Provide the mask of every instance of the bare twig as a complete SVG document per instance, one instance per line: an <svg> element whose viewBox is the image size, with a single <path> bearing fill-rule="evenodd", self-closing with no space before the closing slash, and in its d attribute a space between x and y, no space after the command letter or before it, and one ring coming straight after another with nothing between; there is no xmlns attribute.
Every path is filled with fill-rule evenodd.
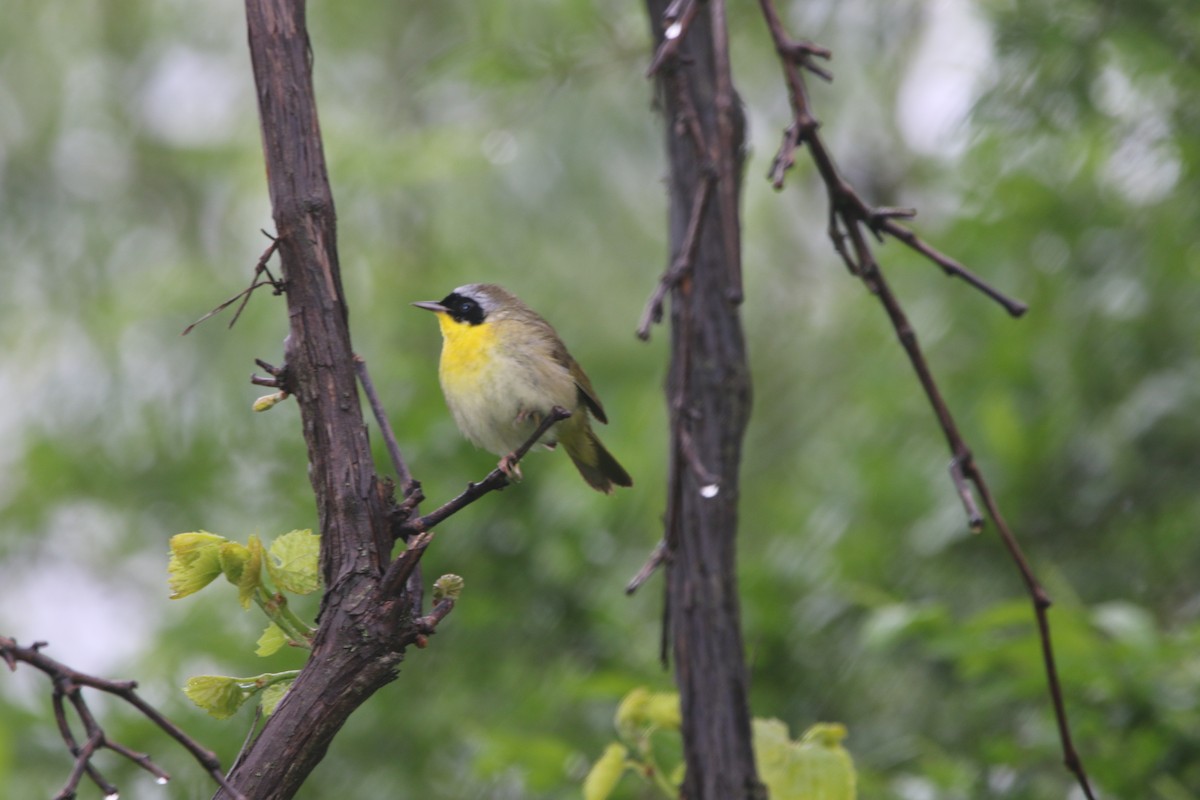
<svg viewBox="0 0 1200 800"><path fill-rule="evenodd" d="M679 253L660 279L646 305L637 330L637 336L643 340L649 340L651 327L662 320L664 302L667 295L691 270L703 217L712 193L713 180L711 177L701 183L700 189L693 199L693 206L683 244Z"/></svg>
<svg viewBox="0 0 1200 800"><path fill-rule="evenodd" d="M419 490L419 484L414 479L402 455L390 423L370 377L365 360L355 354L355 366L359 381L363 388L378 424L391 460L400 482L402 496L408 498L415 487Z"/></svg>
<svg viewBox="0 0 1200 800"><path fill-rule="evenodd" d="M406 541L406 549L390 563L380 585L384 597L394 597L399 593L400 588L410 584L412 577L419 574L419 563L425 551L434 538L432 532L426 531L414 534L410 531L403 537ZM413 589L409 585L410 597Z"/></svg>
<svg viewBox="0 0 1200 800"><path fill-rule="evenodd" d="M1028 305L1007 296L959 263L928 245L909 229L897 223L892 219L879 219L876 228L891 235L939 266L948 276L957 277L965 281L1004 307L1012 317L1021 317L1028 309Z"/></svg>
<svg viewBox="0 0 1200 800"><path fill-rule="evenodd" d="M669 7L664 17L666 24L663 40L655 54L646 73L646 78L653 77L668 60L674 57L699 9L700 3L696 0L678 0Z"/></svg>
<svg viewBox="0 0 1200 800"><path fill-rule="evenodd" d="M464 491L459 495L428 514L412 520L400 527L412 533L428 531L446 519L492 491L504 488L510 483L509 478L498 465L484 479L477 483L469 483ZM571 412L560 406L554 406L542 420L533 433L525 442L506 458L511 466L515 466L553 425L570 416Z"/></svg>
<svg viewBox="0 0 1200 800"><path fill-rule="evenodd" d="M980 512L977 504L963 473L962 464L959 458L955 458L950 461L949 470L951 478L963 504L968 518L968 526L972 533L978 533L982 531L984 524L984 517Z"/></svg>
<svg viewBox="0 0 1200 800"><path fill-rule="evenodd" d="M725 294L730 303L740 304L743 300L740 230L737 209L741 159L735 155L740 152L740 142L744 141L743 131L734 131L735 125L744 125L735 106L739 101L733 88L729 52L725 0L709 0L713 41L714 77L714 104L717 142L712 161L718 178L717 189L720 212L719 216L725 253L724 264L727 271Z"/></svg>
<svg viewBox="0 0 1200 800"><path fill-rule="evenodd" d="M403 502L397 506L392 519L404 523L414 515L424 498L420 483L414 479L401 452L392 427L371 379L365 360L355 354L355 366L359 381L366 395L382 434L386 447L400 483ZM419 560L429 542L425 540L419 548L411 546L390 565L382 586L385 596L392 596L400 587L394 581L403 577L414 613L419 613L423 605L424 589ZM397 534L407 542L410 537L406 530L401 527ZM395 562L410 558L411 564L405 562L398 566Z"/></svg>
<svg viewBox="0 0 1200 800"><path fill-rule="evenodd" d="M900 303L889 286L871 250L865 230L878 238L885 233L898 239L952 275L961 278L1003 306L1014 318L1026 312L1025 305L1002 294L948 257L931 248L894 219L912 217L911 209L871 209L842 177L819 134L819 124L811 111L803 78L796 68L799 52L817 53L810 47L788 39L771 0L760 0L763 14L781 59L794 115L769 176L781 187L783 173L792 163L791 149L806 144L831 199L829 232L832 243L852 274L856 275L881 302L931 404L952 454L951 477L963 503L971 530L981 529L983 519L966 482L973 483L1031 597L1037 621L1048 687L1056 718L1065 763L1089 800L1095 797L1081 759L1073 744L1054 656L1047 610L1052 603L1034 575L1020 547L1004 519L949 410Z"/></svg>
<svg viewBox="0 0 1200 800"><path fill-rule="evenodd" d="M273 287L275 295L281 295L285 289L283 281L275 278L271 273L267 263L277 250L279 246L279 240L266 232L261 232L270 239L271 243L263 253L256 264L251 284L245 289L222 303L184 329L181 335L186 335L199 325L222 311L240 299L242 301L235 312L228 327L232 328L240 316L253 292L261 286L269 285ZM259 276L266 273L266 280L258 280Z"/></svg>
<svg viewBox="0 0 1200 800"><path fill-rule="evenodd" d="M261 359L256 358L254 362L268 374L269 378L252 374L250 380L252 384L281 389L287 393L291 393L291 389L287 365L277 367Z"/></svg>
<svg viewBox="0 0 1200 800"><path fill-rule="evenodd" d="M625 589L626 594L633 595L668 558L668 552L665 540L661 540L651 552L645 563L627 584Z"/></svg>
<svg viewBox="0 0 1200 800"><path fill-rule="evenodd" d="M811 68L811 56L830 57L829 51L807 42L798 42L788 37L771 0L759 0L765 19L781 61L792 109L793 121L785 130L781 146L773 161L769 176L777 190L783 187L784 174L794 163L794 150L801 145L807 145L829 194L832 213L836 213L849 225L865 224L875 236L886 233L896 238L940 267L947 275L960 278L1002 306L1012 316L1019 317L1028 309L1025 304L1002 293L955 261L941 254L921 241L913 232L895 222L894 217L909 218L915 213L908 209L875 209L866 204L843 178L819 134L819 122L812 113L806 86L797 65Z"/></svg>
<svg viewBox="0 0 1200 800"><path fill-rule="evenodd" d="M681 426L679 446L682 454L696 479L705 487L717 487L720 482L719 476L715 475L703 464L692 437L686 426Z"/></svg>
<svg viewBox="0 0 1200 800"><path fill-rule="evenodd" d="M136 709L185 748L230 796L244 800L244 796L228 783L215 754L202 746L140 697L136 691L137 683L132 681L113 681L84 674L40 653L45 642L36 642L28 647L21 647L10 637L0 636L0 656L14 671L18 662L25 663L41 671L51 679L54 689L52 697L56 721L64 741L76 760L67 782L57 798L73 798L83 774L87 774L106 796L114 796L118 789L102 777L91 763L92 756L101 748L110 749L148 771L164 784L170 777L147 756L108 739L104 731L95 719L81 693L82 688L92 688L118 697ZM68 721L64 698L68 700L87 733L87 739L82 746L78 744Z"/></svg>
<svg viewBox="0 0 1200 800"><path fill-rule="evenodd" d="M422 633L427 635L435 632L438 625L454 608L456 601L452 598L447 597L437 601L430 613L416 620L416 626Z"/></svg>
<svg viewBox="0 0 1200 800"><path fill-rule="evenodd" d="M832 58L832 51L807 40L791 41L781 54L802 68L807 70L827 82L832 82L833 74L816 64L811 60L815 57L828 61Z"/></svg>

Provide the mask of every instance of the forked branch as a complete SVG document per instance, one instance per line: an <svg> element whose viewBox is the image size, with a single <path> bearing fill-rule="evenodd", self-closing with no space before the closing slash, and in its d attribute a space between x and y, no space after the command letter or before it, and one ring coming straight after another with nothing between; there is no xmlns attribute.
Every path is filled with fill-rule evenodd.
<svg viewBox="0 0 1200 800"><path fill-rule="evenodd" d="M819 133L819 122L812 111L801 68L812 70L811 57L828 57L828 51L789 38L771 0L760 0L762 11L780 58L793 113L768 177L780 188L784 174L794 163L794 149L806 145L825 187L830 201L829 233L834 247L847 266L881 302L933 408L952 455L951 477L967 512L970 529L980 530L984 520L967 483L973 485L1028 590L1036 617L1048 687L1054 709L1065 763L1088 799L1096 797L1072 739L1056 665L1047 611L1051 603L1007 524L944 399L900 303L887 282L874 255L868 235L880 240L884 234L894 237L941 268L948 275L961 278L1001 305L1015 318L1025 313L1026 306L1000 292L951 258L940 253L895 220L914 216L910 209L879 209L868 206L842 176Z"/></svg>
<svg viewBox="0 0 1200 800"><path fill-rule="evenodd" d="M133 681L113 681L82 673L43 654L44 642L36 642L27 647L20 646L10 637L0 636L0 657L14 672L18 663L25 663L47 675L53 684L52 701L57 725L67 748L75 758L75 763L66 783L55 799L62 800L75 797L80 782L85 774L107 796L116 797L118 788L107 780L92 763L92 758L99 749L107 748L131 761L154 776L159 783L165 784L171 777L148 757L110 739L91 711L82 693L82 688L90 688L116 696L136 709L184 747L231 797L243 800L243 796L227 782L216 756L193 739L144 700L136 691L137 683ZM68 719L67 702L83 727L87 737L81 746Z"/></svg>

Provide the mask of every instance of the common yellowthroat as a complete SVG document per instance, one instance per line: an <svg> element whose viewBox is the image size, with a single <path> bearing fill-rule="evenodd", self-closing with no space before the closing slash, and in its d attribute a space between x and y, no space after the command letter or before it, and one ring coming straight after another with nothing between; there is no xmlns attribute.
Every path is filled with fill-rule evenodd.
<svg viewBox="0 0 1200 800"><path fill-rule="evenodd" d="M495 284L469 284L456 289L440 301L413 302L414 306L435 312L443 337L439 374L444 396L461 433L477 446L506 457L532 435L542 419L557 405L571 411L571 416L554 425L539 441L550 450L560 442L587 483L597 490L610 494L615 486L632 486L631 477L602 444L591 428L589 413L604 424L608 419L587 375L574 360L551 325L514 295ZM505 457L500 467L510 473Z"/></svg>

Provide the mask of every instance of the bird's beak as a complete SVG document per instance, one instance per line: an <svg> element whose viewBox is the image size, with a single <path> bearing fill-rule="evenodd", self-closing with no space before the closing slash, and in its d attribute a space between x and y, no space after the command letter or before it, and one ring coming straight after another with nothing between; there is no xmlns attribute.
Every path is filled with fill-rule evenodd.
<svg viewBox="0 0 1200 800"><path fill-rule="evenodd" d="M435 312L448 312L448 310L445 306L438 302L432 301L420 301L411 303L412 306Z"/></svg>

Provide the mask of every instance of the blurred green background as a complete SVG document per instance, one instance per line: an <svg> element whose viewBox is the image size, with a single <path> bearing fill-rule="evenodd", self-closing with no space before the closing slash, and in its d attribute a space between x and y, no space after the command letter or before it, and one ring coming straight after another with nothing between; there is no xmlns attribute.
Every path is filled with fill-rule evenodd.
<svg viewBox="0 0 1200 800"><path fill-rule="evenodd" d="M1195 3L998 0L782 2L791 32L834 48L835 83L811 86L825 135L846 174L870 203L918 206L917 232L1032 308L1019 322L893 242L878 249L968 440L1055 603L1051 617L1076 741L1103 797L1200 798L1200 359L1200 10ZM606 498L586 489L561 453L532 456L523 484L477 504L442 528L424 572L463 574L467 594L425 651L411 651L399 678L354 715L301 797L568 798L609 739L616 701L633 686L670 687L657 662L661 578L630 599L621 590L657 540L663 506L665 331L642 345L632 331L666 259L663 136L644 71L650 48L644 11L636 2L312 3L309 14L322 125L339 216L340 252L356 349L369 363L411 465L436 503L495 464L458 436L436 385L437 329L428 315L407 305L479 279L504 283L550 319L594 380L613 423L600 434L636 479L636 488ZM139 680L145 695L230 763L250 720L213 721L178 690L195 673L251 674L299 665L295 652L261 660L251 652L262 623L220 585L181 602L166 599L167 538L199 527L241 539L316 525L295 405L252 415L254 357L278 362L287 325L282 301L260 292L230 332L227 313L181 338L183 327L246 285L271 228L241 5L233 2L8 1L0 31L0 397L0 630L86 671ZM967 534L938 428L878 303L846 274L825 238L825 197L802 153L782 195L763 179L787 119L786 95L755 3L730 4L735 79L746 103L752 141L744 201L747 329L757 396L744 459L740 575L754 714L786 720L795 735L817 719L845 722L865 799L1078 798L1062 765L1027 598L996 537ZM0 787L12 798L51 797L69 773L42 676L26 668L0 678ZM124 706L93 699L112 736L150 753L176 777L163 788L107 753L97 763L130 797L207 798L212 783L180 749Z"/></svg>

